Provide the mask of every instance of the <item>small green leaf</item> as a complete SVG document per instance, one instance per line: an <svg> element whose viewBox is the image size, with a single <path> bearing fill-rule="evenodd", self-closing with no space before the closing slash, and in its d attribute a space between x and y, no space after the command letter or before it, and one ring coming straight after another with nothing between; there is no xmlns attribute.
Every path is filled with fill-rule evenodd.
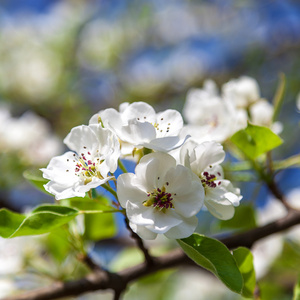
<svg viewBox="0 0 300 300"><path fill-rule="evenodd" d="M177 241L184 251L191 259L204 268L210 271L218 277L228 288L237 293L241 293L243 286L243 278L235 260L226 246L217 240L195 233L190 236L190 237L183 239Z"/></svg>
<svg viewBox="0 0 300 300"><path fill-rule="evenodd" d="M249 158L253 160L259 156L277 147L282 144L281 138L270 130L269 128L261 126L253 125L249 123L247 127L237 132L231 137L231 141Z"/></svg>
<svg viewBox="0 0 300 300"><path fill-rule="evenodd" d="M52 205L42 205L33 210L28 216L12 212L6 209L0 209L0 236L6 238L10 238L19 236L32 235L37 235L47 233L60 226L68 222L74 218L79 214L78 210L68 207Z"/></svg>
<svg viewBox="0 0 300 300"><path fill-rule="evenodd" d="M241 293L243 297L249 298L253 297L253 295L256 284L255 272L253 264L253 258L252 254L249 249L242 247L236 248L238 249L233 250L233 255L236 261L240 271L243 277L244 283L244 285Z"/></svg>
<svg viewBox="0 0 300 300"><path fill-rule="evenodd" d="M294 285L294 289L293 300L300 300L300 275L298 279L298 280L295 286Z"/></svg>
<svg viewBox="0 0 300 300"><path fill-rule="evenodd" d="M23 177L26 179L34 186L39 190L49 195L52 195L46 191L44 187L44 183L45 185L48 181L48 180L42 177L42 172L39 170L35 169L31 169L23 172Z"/></svg>
<svg viewBox="0 0 300 300"><path fill-rule="evenodd" d="M236 206L235 214L233 218L229 220L220 220L219 223L220 229L231 229L248 230L257 227L255 215L255 211L252 205L241 205L237 207Z"/></svg>

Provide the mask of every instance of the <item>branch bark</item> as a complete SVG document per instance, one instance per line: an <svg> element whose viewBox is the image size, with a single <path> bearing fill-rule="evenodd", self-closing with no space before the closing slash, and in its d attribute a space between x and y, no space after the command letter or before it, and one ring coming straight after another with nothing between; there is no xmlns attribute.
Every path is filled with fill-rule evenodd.
<svg viewBox="0 0 300 300"><path fill-rule="evenodd" d="M69 296L77 296L84 293L99 290L105 290L110 289L114 291L116 295L120 295L126 288L129 283L137 279L155 272L161 270L182 265L196 265L183 252L180 248L160 257L153 257L153 263L150 265L146 262L124 270L118 273L112 273L102 270L97 269L87 276L79 280L64 282L57 282L50 286L31 291L18 296L8 297L2 300L51 300ZM230 249L242 246L250 248L257 241L272 234L280 232L300 223L300 212L291 210L285 217L261 227L256 228L251 230L228 237L218 239L222 242Z"/></svg>

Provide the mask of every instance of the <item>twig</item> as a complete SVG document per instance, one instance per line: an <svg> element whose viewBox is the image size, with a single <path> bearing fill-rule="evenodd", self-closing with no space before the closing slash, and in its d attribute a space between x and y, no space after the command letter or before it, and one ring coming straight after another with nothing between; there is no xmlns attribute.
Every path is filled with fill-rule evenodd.
<svg viewBox="0 0 300 300"><path fill-rule="evenodd" d="M78 260L79 260L87 265L90 269L91 270L95 272L97 271L101 271L102 269L99 265L94 262L88 254L80 254L77 256Z"/></svg>

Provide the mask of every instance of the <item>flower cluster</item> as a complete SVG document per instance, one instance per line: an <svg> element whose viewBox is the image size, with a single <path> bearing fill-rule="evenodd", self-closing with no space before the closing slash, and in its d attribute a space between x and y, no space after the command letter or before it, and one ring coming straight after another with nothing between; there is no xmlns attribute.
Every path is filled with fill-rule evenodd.
<svg viewBox="0 0 300 300"><path fill-rule="evenodd" d="M221 144L210 140L200 143L190 138L189 133L185 131L182 116L178 111L170 109L162 112L156 113L150 105L143 102L123 103L118 110L111 108L100 111L91 118L88 125L84 125L73 128L63 141L71 150L60 156L52 158L47 168L42 169L44 177L50 181L45 185L47 191L55 195L56 200L74 197L84 197L87 192L100 186L110 189L109 180L117 180L116 195L119 203L128 218L131 229L144 239L153 239L159 234L163 234L169 238L176 239L190 236L196 229L198 222L197 215L204 205L211 214L220 219L230 219L234 213L234 207L238 205L241 199L240 190L233 187L230 181L224 179L223 171L220 165L226 156ZM123 173L116 179L114 175L120 159L134 159L137 163L134 173Z"/></svg>
<svg viewBox="0 0 300 300"><path fill-rule="evenodd" d="M196 140L200 143L205 141L212 140L222 143L233 135L237 131L246 127L248 121L256 125L270 127L276 133L280 133L283 125L279 122L273 122L272 118L274 113L274 106L260 96L260 90L258 84L255 79L247 76L243 76L239 78L231 80L223 85L220 94L215 83L211 80L206 80L202 89L193 89L188 92L187 98L183 110L184 117L187 123L182 132L184 134L188 133Z"/></svg>

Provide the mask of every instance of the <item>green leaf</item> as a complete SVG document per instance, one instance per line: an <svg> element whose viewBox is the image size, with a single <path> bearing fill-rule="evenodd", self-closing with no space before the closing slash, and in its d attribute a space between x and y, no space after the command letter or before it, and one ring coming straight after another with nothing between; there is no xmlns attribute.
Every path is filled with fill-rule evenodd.
<svg viewBox="0 0 300 300"><path fill-rule="evenodd" d="M253 264L253 258L252 254L249 249L242 247L236 248L238 249L233 250L233 255L236 261L240 271L243 277L244 283L244 285L241 293L243 297L249 298L253 297L253 295L256 284L255 272Z"/></svg>
<svg viewBox="0 0 300 300"><path fill-rule="evenodd" d="M231 137L231 141L249 158L253 160L259 156L277 147L282 144L281 138L270 130L269 128L261 126L253 125L249 123L247 127L237 132Z"/></svg>
<svg viewBox="0 0 300 300"><path fill-rule="evenodd" d="M241 205L237 207L236 206L235 214L233 218L229 220L220 220L219 223L220 228L218 229L231 229L248 230L257 227L255 215L255 211L252 205Z"/></svg>
<svg viewBox="0 0 300 300"><path fill-rule="evenodd" d="M118 210L111 206L110 202L106 197L99 196L93 200L88 197L80 198L81 197L76 197L69 199L62 200L65 205L77 208L83 213L85 214L85 228L84 237L89 240L93 240L95 241L103 239L110 238L116 235L117 231L114 215L108 212L117 212Z"/></svg>
<svg viewBox="0 0 300 300"><path fill-rule="evenodd" d="M104 213L100 214L85 214L85 228L84 237L89 240L99 240L103 239L110 238L116 235L117 231L114 215L111 213ZM109 208L109 200L103 197L102 197L101 201L95 202L94 200L93 202L89 201L86 205L86 210L93 210L97 211Z"/></svg>
<svg viewBox="0 0 300 300"><path fill-rule="evenodd" d="M23 177L26 179L34 186L39 190L49 195L52 195L46 191L44 187L44 183L45 185L48 181L48 180L42 177L42 172L39 170L35 169L31 169L23 172Z"/></svg>
<svg viewBox="0 0 300 300"><path fill-rule="evenodd" d="M237 293L241 293L243 286L243 278L241 273L234 258L231 254L227 247L219 241L196 233L193 233L190 237L183 239L177 241L184 251L191 259L204 268L210 271L218 277L228 288Z"/></svg>
<svg viewBox="0 0 300 300"><path fill-rule="evenodd" d="M68 207L53 205L42 205L33 210L28 216L12 212L6 209L0 209L0 236L6 238L10 238L19 236L32 235L37 235L47 233L60 226L68 222L74 218L79 214L78 210Z"/></svg>
<svg viewBox="0 0 300 300"><path fill-rule="evenodd" d="M299 276L298 280L294 288L293 300L300 300L300 276Z"/></svg>
<svg viewBox="0 0 300 300"><path fill-rule="evenodd" d="M96 198L92 199L87 196L83 197L75 197L67 199L61 200L60 199L60 203L66 206L73 207L86 213L88 213L88 209L92 212L91 213L94 211L99 213L104 212L118 212L121 210L118 210L110 204L110 202L107 198L100 196Z"/></svg>

